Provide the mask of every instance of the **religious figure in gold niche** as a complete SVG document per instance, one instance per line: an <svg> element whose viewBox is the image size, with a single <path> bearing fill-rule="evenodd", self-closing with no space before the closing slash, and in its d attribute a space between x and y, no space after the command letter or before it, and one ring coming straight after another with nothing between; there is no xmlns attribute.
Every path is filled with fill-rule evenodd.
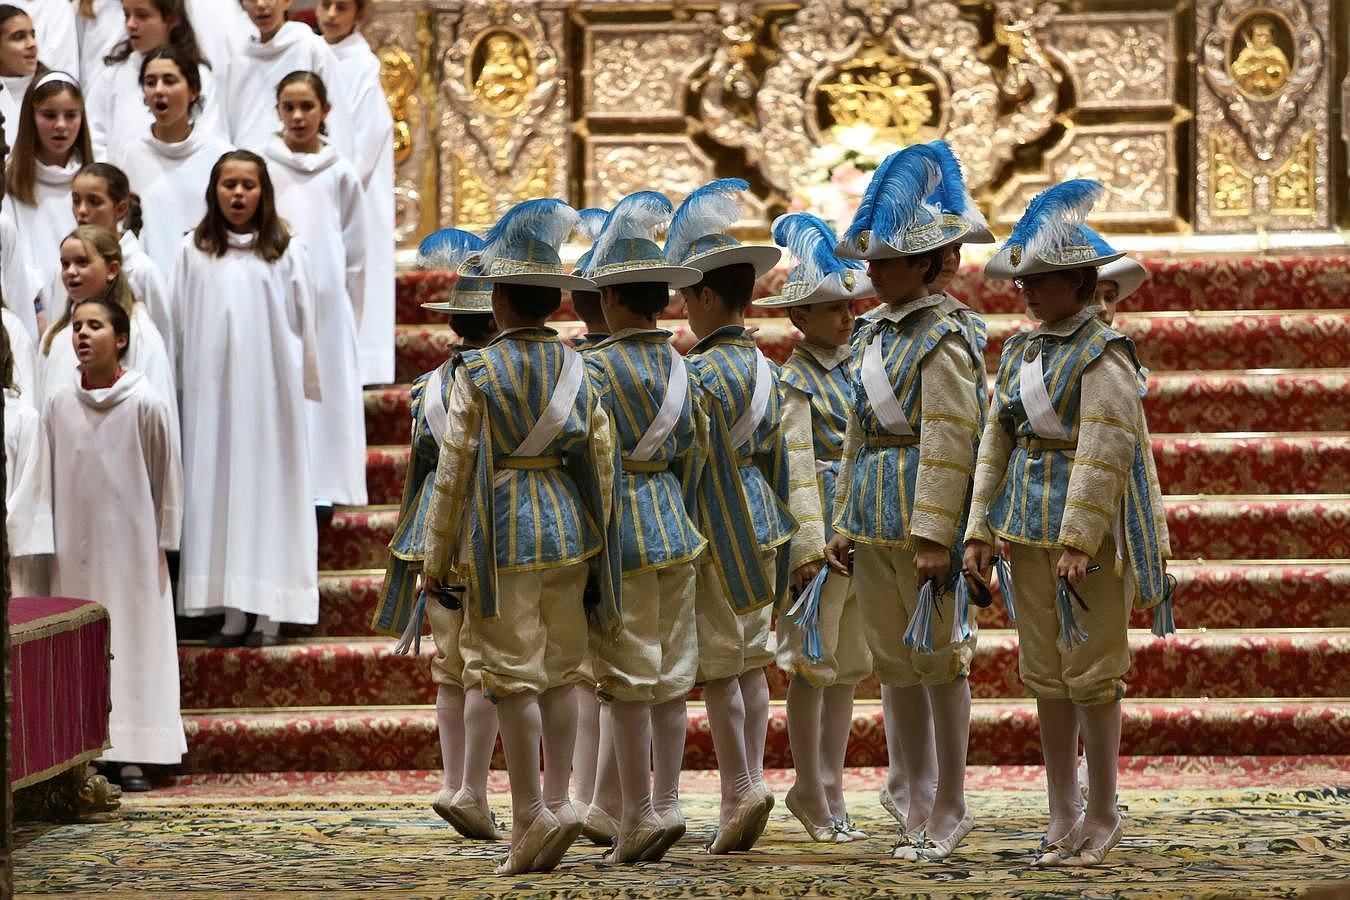
<svg viewBox="0 0 1350 900"><path fill-rule="evenodd" d="M1253 19L1249 28L1242 33L1243 46L1230 64L1230 73L1240 90L1257 99L1270 99L1282 91L1291 72L1291 65L1288 57L1277 41L1276 25L1273 19L1263 16Z"/></svg>
<svg viewBox="0 0 1350 900"><path fill-rule="evenodd" d="M822 83L818 89L823 101L825 123L831 132L860 125L871 126L880 136L907 143L926 127L935 124L937 111L932 95L937 87L927 76L898 57L882 53L872 48L844 66L833 81Z"/></svg>
<svg viewBox="0 0 1350 900"><path fill-rule="evenodd" d="M390 46L382 49L379 54L381 66L380 77L383 90L394 121L394 155L396 164L401 164L408 159L413 150L413 124L417 115L418 99L416 95L417 81L416 65L410 55L400 47Z"/></svg>
<svg viewBox="0 0 1350 900"><path fill-rule="evenodd" d="M534 86L535 77L528 49L522 40L511 31L493 31L481 38L472 59L470 78L475 95L488 106L493 114L504 117L515 116L522 111Z"/></svg>

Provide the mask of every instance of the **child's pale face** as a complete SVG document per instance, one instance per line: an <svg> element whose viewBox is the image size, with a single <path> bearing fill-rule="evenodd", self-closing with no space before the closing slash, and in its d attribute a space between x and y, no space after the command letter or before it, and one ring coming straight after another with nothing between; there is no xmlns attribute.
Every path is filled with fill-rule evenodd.
<svg viewBox="0 0 1350 900"><path fill-rule="evenodd" d="M339 43L353 33L361 18L356 0L320 0L317 15L319 26L326 41L331 44Z"/></svg>
<svg viewBox="0 0 1350 900"><path fill-rule="evenodd" d="M1097 317L1108 325L1112 325L1117 306L1119 293L1119 285L1114 281L1099 281L1095 293L1095 300L1102 308Z"/></svg>
<svg viewBox="0 0 1350 900"><path fill-rule="evenodd" d="M116 333L108 311L98 303L83 303L73 310L71 322L72 340L77 358L84 369L99 369L116 366L120 351L127 345L128 337Z"/></svg>
<svg viewBox="0 0 1350 900"><path fill-rule="evenodd" d="M169 43L170 30L178 24L176 19L166 19L151 0L123 0L123 9L127 36L133 49L140 53L145 53L154 48Z"/></svg>
<svg viewBox="0 0 1350 900"><path fill-rule="evenodd" d="M852 301L839 300L833 302L813 304L793 309L791 316L792 323L800 331L807 342L828 349L833 349L848 343L852 335L854 317Z"/></svg>
<svg viewBox="0 0 1350 900"><path fill-rule="evenodd" d="M242 7L259 33L264 42L270 40L280 29L286 20L286 14L291 8L292 0L241 0Z"/></svg>
<svg viewBox="0 0 1350 900"><path fill-rule="evenodd" d="M921 264L907 257L876 259L867 261L867 271L880 301L887 303L903 302L926 292L923 280L926 264Z"/></svg>
<svg viewBox="0 0 1350 900"><path fill-rule="evenodd" d="M94 225L105 229L115 234L119 232L118 223L127 213L127 203L115 204L109 195L107 183L103 178L92 175L82 175L75 178L72 187L72 209L77 225Z"/></svg>
<svg viewBox="0 0 1350 900"><path fill-rule="evenodd" d="M282 89L276 108L284 129L284 137L287 145L296 150L309 149L317 142L320 128L328 111L321 103L312 85L304 82L295 82Z"/></svg>
<svg viewBox="0 0 1350 900"><path fill-rule="evenodd" d="M65 164L75 145L83 124L83 105L70 91L63 91L49 97L36 106L34 111L36 128L41 155L48 164Z"/></svg>
<svg viewBox="0 0 1350 900"><path fill-rule="evenodd" d="M1052 272L1035 274L1018 279L1018 287L1022 290L1030 316L1039 321L1050 323L1057 322L1074 314L1083 307L1077 298L1077 291L1081 284L1080 276L1073 269L1065 272Z"/></svg>
<svg viewBox="0 0 1350 900"><path fill-rule="evenodd" d="M38 59L38 48L32 21L25 13L13 16L0 27L0 75L9 77L32 76L36 70Z"/></svg>
<svg viewBox="0 0 1350 900"><path fill-rule="evenodd" d="M191 103L197 99L197 92L193 90L176 63L167 59L154 59L146 67L142 85L144 100L158 125L165 126L176 124L187 118Z"/></svg>
<svg viewBox="0 0 1350 900"><path fill-rule="evenodd" d="M255 163L231 159L222 166L216 188L216 198L224 217L232 230L243 233L249 231L261 200L261 176Z"/></svg>
<svg viewBox="0 0 1350 900"><path fill-rule="evenodd" d="M931 285L932 292L937 293L945 292L950 285L959 268L961 261L961 246L958 242L944 248L942 268L937 278Z"/></svg>
<svg viewBox="0 0 1350 900"><path fill-rule="evenodd" d="M62 242L60 255L62 282L69 296L76 301L88 299L101 293L115 277L120 268L116 261L110 263L81 240L71 237Z"/></svg>

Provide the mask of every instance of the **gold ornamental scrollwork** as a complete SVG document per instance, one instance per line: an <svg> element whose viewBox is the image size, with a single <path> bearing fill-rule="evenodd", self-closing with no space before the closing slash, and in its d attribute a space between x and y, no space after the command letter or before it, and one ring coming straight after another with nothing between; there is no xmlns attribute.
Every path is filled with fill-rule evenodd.
<svg viewBox="0 0 1350 900"><path fill-rule="evenodd" d="M1296 150L1285 164L1275 172L1272 178L1271 207L1272 214L1287 216L1310 216L1316 213L1316 189L1315 178L1317 166L1317 135L1311 131L1304 134Z"/></svg>
<svg viewBox="0 0 1350 900"><path fill-rule="evenodd" d="M1210 204L1213 215L1223 217L1250 216L1254 208L1254 178L1252 173L1242 168L1234 158L1231 145L1215 134L1211 137L1209 161L1211 194Z"/></svg>
<svg viewBox="0 0 1350 900"><path fill-rule="evenodd" d="M1306 0L1268 0L1262 5L1232 0L1219 4L1215 18L1201 40L1201 74L1220 101L1226 118L1234 125L1256 158L1267 162L1275 159L1278 145L1300 115L1305 97L1317 87L1323 71L1323 35L1310 21Z"/></svg>
<svg viewBox="0 0 1350 900"><path fill-rule="evenodd" d="M378 53L380 64L380 80L394 123L394 154L396 166L406 162L412 155L414 148L414 131L420 119L420 101L417 95L418 78L416 65L411 55L399 45L389 45L381 48Z"/></svg>
<svg viewBox="0 0 1350 900"><path fill-rule="evenodd" d="M979 29L954 0L808 0L798 9L766 23L751 3L726 2L719 7L720 45L709 67L700 97L701 122L708 135L721 145L740 149L771 186L787 194L808 163L810 152L840 118L880 123L897 137L943 136L961 156L973 189L992 181L1017 148L1045 136L1057 115L1060 76L1042 47L1041 36L1055 15L1055 6L1016 0L997 0L1001 42L992 53L1007 59L1001 75L981 54ZM761 76L755 73L761 32L777 36ZM874 61L860 74L849 69L861 58Z"/></svg>

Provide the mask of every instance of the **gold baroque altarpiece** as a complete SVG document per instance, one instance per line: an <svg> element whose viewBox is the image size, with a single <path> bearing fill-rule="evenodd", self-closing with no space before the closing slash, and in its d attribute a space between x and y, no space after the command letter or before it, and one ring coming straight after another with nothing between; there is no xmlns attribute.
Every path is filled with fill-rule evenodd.
<svg viewBox="0 0 1350 900"><path fill-rule="evenodd" d="M443 225L482 229L512 202L536 196L563 196L577 206L607 206L634 189L659 188L676 200L708 179L733 175L749 179L755 199L747 207L746 229L763 231L806 180L821 177L812 152L865 129L885 146L943 137L960 153L973 192L993 222L1007 227L1037 191L1067 177L1096 177L1107 189L1092 221L1108 232L1238 232L1327 229L1346 216L1345 134L1333 125L1350 96L1343 60L1348 24L1328 0L1146 0L1125 5L1114 0L832 0L691 2L379 0L366 33L382 62L384 87L395 118L399 239L407 242Z"/></svg>

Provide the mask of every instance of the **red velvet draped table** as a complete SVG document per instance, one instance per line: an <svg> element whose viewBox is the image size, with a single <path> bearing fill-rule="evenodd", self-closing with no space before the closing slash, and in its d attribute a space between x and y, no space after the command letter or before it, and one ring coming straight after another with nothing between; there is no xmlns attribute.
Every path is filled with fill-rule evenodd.
<svg viewBox="0 0 1350 900"><path fill-rule="evenodd" d="M108 745L108 717L110 706L110 626L106 609L88 600L46 597L12 598L8 614L11 637L11 683L12 687L10 776L12 789L25 787L97 758Z"/></svg>

